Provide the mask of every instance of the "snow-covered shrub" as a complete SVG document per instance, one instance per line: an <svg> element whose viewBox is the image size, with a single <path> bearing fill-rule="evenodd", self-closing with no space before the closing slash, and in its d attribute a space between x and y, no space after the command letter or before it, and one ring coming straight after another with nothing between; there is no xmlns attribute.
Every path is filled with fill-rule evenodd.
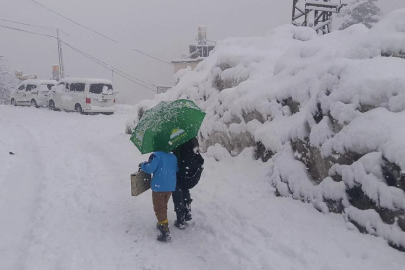
<svg viewBox="0 0 405 270"><path fill-rule="evenodd" d="M384 55L405 53L405 10L397 10L370 29L362 25L354 25L344 30L318 37L315 31L309 28L290 25L281 26L269 32L264 37L227 39L219 43L210 56L199 64L194 71L188 71L182 76L177 85L164 94L156 95L153 101L143 101L136 105L136 112L129 121L130 131L136 124L145 109L152 107L162 100L172 100L183 98L194 100L206 113L199 135L201 149L218 160L228 156L235 156L247 149L253 149L253 156L269 164L269 178L277 194L312 203L319 211L342 213L362 231L384 237L392 245L400 249L405 247L405 182L405 147L403 122L405 124L405 60Z"/></svg>
<svg viewBox="0 0 405 270"><path fill-rule="evenodd" d="M231 156L227 150L226 148L219 144L215 144L214 146L210 146L207 150L207 157L211 157L215 158L215 160L219 161L223 159L231 157Z"/></svg>
<svg viewBox="0 0 405 270"><path fill-rule="evenodd" d="M354 0L347 5L347 6L343 7L341 11L338 16L343 18L344 22L339 29L342 30L352 25L361 23L365 25L366 27L370 28L376 23L377 23L382 15L382 13L380 9L375 2L379 0Z"/></svg>
<svg viewBox="0 0 405 270"><path fill-rule="evenodd" d="M175 85L177 84L184 75L191 71L191 67L189 66L188 66L185 68L180 70L174 75L174 79Z"/></svg>
<svg viewBox="0 0 405 270"><path fill-rule="evenodd" d="M0 63L0 104L5 103L3 104L8 104L10 100L10 94L18 84L18 80L14 73L7 68L1 61Z"/></svg>

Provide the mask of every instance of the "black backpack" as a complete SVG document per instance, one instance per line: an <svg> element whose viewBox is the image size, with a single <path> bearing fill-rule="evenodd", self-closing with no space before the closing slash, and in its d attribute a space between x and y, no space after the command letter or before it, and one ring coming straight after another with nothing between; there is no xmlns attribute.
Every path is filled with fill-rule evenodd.
<svg viewBox="0 0 405 270"><path fill-rule="evenodd" d="M190 189L194 187L200 180L203 169L204 160L200 153L198 149L199 146L196 138L188 141L182 145L177 148L174 152L178 159L179 170L177 174L177 184L179 188Z"/></svg>

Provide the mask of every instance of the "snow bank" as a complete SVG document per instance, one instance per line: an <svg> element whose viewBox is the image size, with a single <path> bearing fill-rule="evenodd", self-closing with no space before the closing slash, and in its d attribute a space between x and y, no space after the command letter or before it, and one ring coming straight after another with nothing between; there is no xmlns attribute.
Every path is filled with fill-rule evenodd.
<svg viewBox="0 0 405 270"><path fill-rule="evenodd" d="M253 156L269 162L269 179L279 195L310 202L320 211L345 213L350 221L366 232L381 236L398 248L405 248L404 234L405 228L405 145L402 139L405 131L401 124L405 122L405 60L405 10L396 10L370 30L362 25L354 25L343 31L339 31L320 37L310 28L285 25L272 30L263 37L227 39L219 43L210 56L199 64L194 71L186 68L176 75L177 85L167 92L156 96L153 100L145 100L136 105L136 112L127 122L128 133L136 126L145 109L155 106L159 101L183 98L194 100L206 113L199 137L203 151L219 160L231 155L236 156L248 147L254 147ZM227 149L227 155L220 149L218 144Z"/></svg>

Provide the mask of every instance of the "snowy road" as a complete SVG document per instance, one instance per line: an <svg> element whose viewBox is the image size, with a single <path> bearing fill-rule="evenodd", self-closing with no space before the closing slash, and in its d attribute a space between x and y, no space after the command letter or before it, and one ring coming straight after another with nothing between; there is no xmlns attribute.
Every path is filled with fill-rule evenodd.
<svg viewBox="0 0 405 270"><path fill-rule="evenodd" d="M171 226L172 242L168 244L156 242L155 218L152 208L150 191L137 197L130 197L129 176L147 156L141 156L124 131L127 116L124 109L112 116L89 116L31 108L0 106L0 269L9 270L79 270L174 269L328 269L402 269L405 264L405 255L389 247L383 239L361 234L345 224L341 216L320 214L312 206L288 199L275 197L266 177L268 165L241 157L216 162L211 158L206 158L206 167L200 184L192 190L194 218L184 232ZM169 215L170 225L176 217L170 201Z"/></svg>

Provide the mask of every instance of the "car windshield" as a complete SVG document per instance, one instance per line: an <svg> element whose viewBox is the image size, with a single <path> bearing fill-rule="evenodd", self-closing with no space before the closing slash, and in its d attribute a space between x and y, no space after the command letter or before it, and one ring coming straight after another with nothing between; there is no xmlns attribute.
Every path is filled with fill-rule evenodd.
<svg viewBox="0 0 405 270"><path fill-rule="evenodd" d="M101 94L103 90L104 87L106 86L108 90L113 90L112 85L108 84L105 84L102 83L98 84L92 84L91 83L89 92L92 93L97 94Z"/></svg>

